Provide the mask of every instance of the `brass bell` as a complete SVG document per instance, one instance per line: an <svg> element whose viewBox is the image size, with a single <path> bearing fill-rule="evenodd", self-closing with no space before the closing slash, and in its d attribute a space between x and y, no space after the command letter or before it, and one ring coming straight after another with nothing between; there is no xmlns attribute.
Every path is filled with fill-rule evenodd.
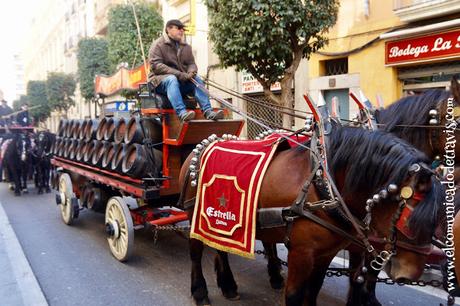
<svg viewBox="0 0 460 306"><path fill-rule="evenodd" d="M429 120L429 125L437 125L438 124L438 120L434 118L433 118Z"/></svg>
<svg viewBox="0 0 460 306"><path fill-rule="evenodd" d="M429 115L432 117L434 117L438 115L438 111L436 109L432 109L429 111Z"/></svg>
<svg viewBox="0 0 460 306"><path fill-rule="evenodd" d="M388 191L384 189L379 192L379 195L382 199L386 199L388 196Z"/></svg>
<svg viewBox="0 0 460 306"><path fill-rule="evenodd" d="M197 185L197 181L196 180L192 180L191 182L191 186L194 187L198 186Z"/></svg>
<svg viewBox="0 0 460 306"><path fill-rule="evenodd" d="M404 199L410 199L413 195L413 189L411 187L407 186L406 186L401 189L400 196Z"/></svg>

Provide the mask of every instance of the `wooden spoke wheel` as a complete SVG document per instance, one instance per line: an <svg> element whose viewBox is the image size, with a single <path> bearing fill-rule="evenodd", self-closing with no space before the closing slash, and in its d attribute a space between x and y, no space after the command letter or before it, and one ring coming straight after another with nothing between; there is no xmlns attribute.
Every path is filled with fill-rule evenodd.
<svg viewBox="0 0 460 306"><path fill-rule="evenodd" d="M105 223L108 243L112 254L116 259L122 262L127 260L130 256L132 254L134 242L134 234L133 223L130 211L125 201L122 197L113 197L108 200L105 215Z"/></svg>
<svg viewBox="0 0 460 306"><path fill-rule="evenodd" d="M62 219L66 225L71 225L75 217L75 212L76 208L74 206L76 205L76 201L74 201L75 197L72 187L72 182L70 176L66 173L62 173L59 178L59 191L61 202L60 206Z"/></svg>

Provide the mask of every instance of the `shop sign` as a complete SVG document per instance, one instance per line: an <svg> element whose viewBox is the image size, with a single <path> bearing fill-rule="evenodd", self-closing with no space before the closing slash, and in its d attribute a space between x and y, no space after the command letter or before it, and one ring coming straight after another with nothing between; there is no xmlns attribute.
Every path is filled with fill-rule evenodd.
<svg viewBox="0 0 460 306"><path fill-rule="evenodd" d="M250 73L246 72L242 72L242 93L245 94L254 93L258 93L263 92L263 88L262 86ZM272 84L271 89L272 91L281 90L281 85L279 82L275 82L277 83Z"/></svg>
<svg viewBox="0 0 460 306"><path fill-rule="evenodd" d="M460 57L460 29L458 30L450 31L407 39L394 41L387 41L385 51L385 65L391 65L428 61L435 59L443 59Z"/></svg>

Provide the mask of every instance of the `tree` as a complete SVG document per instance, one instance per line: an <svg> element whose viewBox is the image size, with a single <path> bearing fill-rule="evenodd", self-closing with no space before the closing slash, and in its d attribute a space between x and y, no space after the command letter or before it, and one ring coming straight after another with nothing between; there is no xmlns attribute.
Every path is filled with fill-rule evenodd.
<svg viewBox="0 0 460 306"><path fill-rule="evenodd" d="M86 38L79 41L77 54L78 64L78 78L80 85L80 90L82 95L87 101L94 97L95 88L94 87L94 79L97 74L109 74L108 47L107 41L105 39L91 38Z"/></svg>
<svg viewBox="0 0 460 306"><path fill-rule="evenodd" d="M235 66L237 70L247 70L262 84L265 96L271 101L282 106L288 106L292 101L292 83L296 71L302 58L309 58L310 54L323 47L328 42L324 35L336 22L338 10L338 0L308 0L304 1L294 0L241 0L237 1L219 0L204 0L210 16L210 27L209 36L214 45L214 49L224 67ZM274 82L281 82L281 95L278 97L271 92L270 87Z"/></svg>
<svg viewBox="0 0 460 306"><path fill-rule="evenodd" d="M115 72L116 66L121 63L126 62L131 67L137 66L143 63L142 54L139 43L136 24L132 5L118 5L110 9L108 20L109 18L107 41L108 39L108 58L110 63L111 73ZM148 55L148 50L152 41L161 35L163 26L163 19L152 4L142 2L133 4L137 15L144 49L144 54Z"/></svg>
<svg viewBox="0 0 460 306"><path fill-rule="evenodd" d="M46 81L31 80L27 84L27 96L21 96L20 99L22 102L20 106L28 102L30 110L29 115L34 118L34 122L43 122L50 116L51 110L48 101L46 93Z"/></svg>
<svg viewBox="0 0 460 306"><path fill-rule="evenodd" d="M46 82L46 94L50 108L53 110L67 111L70 107L74 105L74 101L73 97L75 92L76 86L76 82L73 75L60 72L52 72L48 74Z"/></svg>
<svg viewBox="0 0 460 306"><path fill-rule="evenodd" d="M20 95L19 99L13 101L12 106L13 104L13 111L17 111L20 110L22 105L26 104L30 104L30 103L29 99L27 95Z"/></svg>

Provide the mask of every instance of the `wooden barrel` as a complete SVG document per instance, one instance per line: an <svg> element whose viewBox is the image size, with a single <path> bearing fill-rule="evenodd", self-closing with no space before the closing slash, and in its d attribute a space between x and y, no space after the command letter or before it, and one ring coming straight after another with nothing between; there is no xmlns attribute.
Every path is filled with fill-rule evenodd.
<svg viewBox="0 0 460 306"><path fill-rule="evenodd" d="M127 123L125 119L123 118L119 118L118 122L115 129L114 136L114 142L117 144L122 143L124 140L124 136L126 132L127 127Z"/></svg>
<svg viewBox="0 0 460 306"><path fill-rule="evenodd" d="M78 139L83 140L85 139L86 128L87 126L88 120L84 119L82 120L81 120L79 132Z"/></svg>
<svg viewBox="0 0 460 306"><path fill-rule="evenodd" d="M95 146L93 155L92 156L92 160L91 164L97 167L101 167L102 165L102 161L105 151L107 151L109 146L111 143L110 142L102 141L98 141L98 142Z"/></svg>
<svg viewBox="0 0 460 306"><path fill-rule="evenodd" d="M64 153L66 150L67 145L69 141L69 139L67 138L65 138L61 141L58 152L58 156L62 157L66 157L64 155Z"/></svg>
<svg viewBox="0 0 460 306"><path fill-rule="evenodd" d="M70 144L68 148L68 154L67 154L69 159L71 160L75 160L76 156L76 153L78 145L79 140L77 139L72 139Z"/></svg>
<svg viewBox="0 0 460 306"><path fill-rule="evenodd" d="M65 135L65 131L67 126L68 120L66 119L60 119L58 127L58 131L57 133L59 137L64 137Z"/></svg>
<svg viewBox="0 0 460 306"><path fill-rule="evenodd" d="M67 138L71 138L72 136L72 131L74 123L74 120L69 120L67 126L66 124L65 137Z"/></svg>
<svg viewBox="0 0 460 306"><path fill-rule="evenodd" d="M124 157L126 153L127 145L123 143L121 143L115 151L114 155L112 159L111 166L111 170L121 174L122 172L122 162Z"/></svg>
<svg viewBox="0 0 460 306"><path fill-rule="evenodd" d="M72 138L75 139L79 139L80 137L80 132L81 120L74 120L74 121L72 129Z"/></svg>
<svg viewBox="0 0 460 306"><path fill-rule="evenodd" d="M101 166L104 169L111 170L111 166L112 160L116 152L116 151L120 145L115 143L110 143L103 156Z"/></svg>
<svg viewBox="0 0 460 306"><path fill-rule="evenodd" d="M109 118L105 117L100 120L96 133L96 139L100 141L104 140L104 136L107 128L108 127L107 122L108 124L108 119Z"/></svg>
<svg viewBox="0 0 460 306"><path fill-rule="evenodd" d="M126 153L123 159L122 166L122 173L129 176L137 178L141 178L145 177L149 174L156 175L161 168L161 158L162 152L156 149L151 149L153 154L152 158L148 156L145 147L139 144L133 144L128 146Z"/></svg>
<svg viewBox="0 0 460 306"><path fill-rule="evenodd" d="M99 124L99 120L97 119L90 119L92 120L88 120L86 124L86 129L84 133L85 135L85 140L88 142L93 140L96 139L96 135Z"/></svg>
<svg viewBox="0 0 460 306"><path fill-rule="evenodd" d="M57 155L59 150L59 148L61 141L62 138L59 136L57 136L55 141L53 145L53 149L52 151L53 155Z"/></svg>
<svg viewBox="0 0 460 306"><path fill-rule="evenodd" d="M107 121L103 139L110 142L114 140L114 134L119 121L119 120L120 119L111 117L112 118L108 118Z"/></svg>
<svg viewBox="0 0 460 306"><path fill-rule="evenodd" d="M84 153L86 149L87 143L85 140L79 140L79 144L76 150L76 153L75 160L79 162L83 162Z"/></svg>
<svg viewBox="0 0 460 306"><path fill-rule="evenodd" d="M93 188L87 188L88 190L87 194L86 201L87 208L93 210L97 212L104 212L109 198L111 196L104 189L96 187L91 187Z"/></svg>
<svg viewBox="0 0 460 306"><path fill-rule="evenodd" d="M66 158L70 158L69 153L70 155L70 151L73 141L73 139L69 138L67 138L64 145L63 152L63 157Z"/></svg>
<svg viewBox="0 0 460 306"><path fill-rule="evenodd" d="M92 160L93 152L94 154L95 147L99 141L95 140L91 140L93 141L88 142L86 146L85 147L83 154L83 162L89 164L91 164Z"/></svg>
<svg viewBox="0 0 460 306"><path fill-rule="evenodd" d="M144 139L148 139L154 143L160 143L162 140L162 124L159 118L146 118L132 117L127 124L124 139L125 144L131 144L136 143L143 144Z"/></svg>

